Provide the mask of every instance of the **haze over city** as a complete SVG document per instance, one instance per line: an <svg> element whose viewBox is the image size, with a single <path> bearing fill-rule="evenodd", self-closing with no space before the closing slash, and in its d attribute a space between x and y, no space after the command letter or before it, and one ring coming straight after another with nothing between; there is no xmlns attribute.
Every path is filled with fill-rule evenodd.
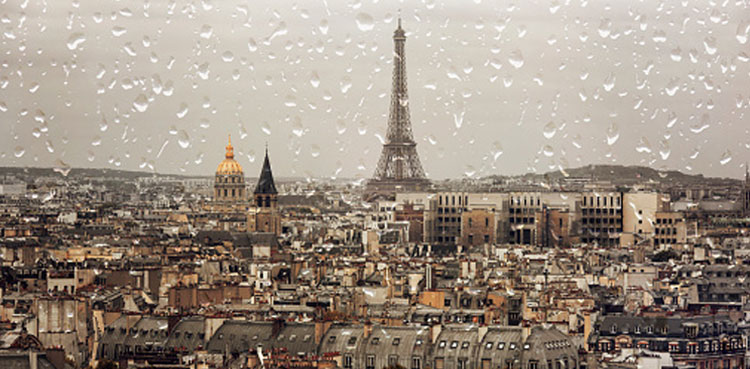
<svg viewBox="0 0 750 369"><path fill-rule="evenodd" d="M746 114L750 100L750 3L746 1L664 0L435 1L139 0L100 1L0 0L1 48L0 67L0 120L7 130L0 137L0 369L750 369L750 128Z"/></svg>
<svg viewBox="0 0 750 369"><path fill-rule="evenodd" d="M400 8L406 34L406 62L412 125L426 174L433 179L541 172L596 163L637 164L716 176L741 177L750 146L747 118L750 72L747 48L750 12L741 2L678 1L638 2L538 1L534 2L442 1L407 2L389 1L287 1L219 2L120 1L108 3L72 1L3 1L2 8L4 26L0 115L8 133L0 138L2 166L62 166L112 168L210 176L230 133L240 162L248 168L260 167L259 159L267 142L278 176L370 178L373 174L386 128L392 65L392 32Z"/></svg>

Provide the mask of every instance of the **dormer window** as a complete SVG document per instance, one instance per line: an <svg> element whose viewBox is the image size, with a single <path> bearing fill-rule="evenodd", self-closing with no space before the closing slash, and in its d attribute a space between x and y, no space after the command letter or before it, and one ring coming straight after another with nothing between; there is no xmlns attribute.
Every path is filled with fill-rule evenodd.
<svg viewBox="0 0 750 369"><path fill-rule="evenodd" d="M336 336L329 336L328 343L331 344L335 343L336 340Z"/></svg>
<svg viewBox="0 0 750 369"><path fill-rule="evenodd" d="M617 325L615 324L614 323L611 327L610 331L614 334L617 333Z"/></svg>
<svg viewBox="0 0 750 369"><path fill-rule="evenodd" d="M684 329L685 331L685 333L688 338L693 338L697 336L698 330L698 329L697 325L689 324L691 325L685 325Z"/></svg>
<svg viewBox="0 0 750 369"><path fill-rule="evenodd" d="M379 337L374 337L373 339L372 337L371 344L374 345L378 345L380 340Z"/></svg>

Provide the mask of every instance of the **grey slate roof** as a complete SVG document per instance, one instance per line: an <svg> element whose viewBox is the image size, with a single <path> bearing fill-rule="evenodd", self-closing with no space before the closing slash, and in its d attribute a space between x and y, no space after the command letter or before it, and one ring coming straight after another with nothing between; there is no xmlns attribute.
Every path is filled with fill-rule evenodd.
<svg viewBox="0 0 750 369"><path fill-rule="evenodd" d="M36 366L32 366L31 361L33 359L29 353L25 351L0 351L0 368L7 369L30 369L34 367L38 369L55 369L54 365L47 359L44 353L36 353Z"/></svg>
<svg viewBox="0 0 750 369"><path fill-rule="evenodd" d="M201 347L205 347L207 340L205 336L205 319L202 317L185 317L173 329L168 338L165 345L167 349L178 349L183 348L191 352L200 346Z"/></svg>

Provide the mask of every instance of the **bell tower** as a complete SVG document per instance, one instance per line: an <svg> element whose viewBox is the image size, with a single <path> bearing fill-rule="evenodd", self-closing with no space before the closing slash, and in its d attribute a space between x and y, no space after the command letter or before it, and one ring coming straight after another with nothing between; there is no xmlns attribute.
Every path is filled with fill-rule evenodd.
<svg viewBox="0 0 750 369"><path fill-rule="evenodd" d="M281 232L281 217L278 208L278 192L276 188L272 172L267 148L266 147L265 157L259 178L254 193L253 208L249 211L247 223L249 232L260 232L273 233L278 236Z"/></svg>

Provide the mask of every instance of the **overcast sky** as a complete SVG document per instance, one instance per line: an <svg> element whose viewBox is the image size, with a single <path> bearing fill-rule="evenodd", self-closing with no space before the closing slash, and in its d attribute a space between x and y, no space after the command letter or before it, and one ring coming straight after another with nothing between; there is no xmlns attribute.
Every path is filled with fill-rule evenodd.
<svg viewBox="0 0 750 369"><path fill-rule="evenodd" d="M3 30L0 75L0 117L5 133L0 136L0 165L95 167L211 175L223 158L227 137L231 133L237 159L250 177L258 174L266 141L276 176L369 178L373 174L386 128L392 67L392 35L400 8L407 33L406 60L413 130L425 171L432 178L540 172L597 163L638 164L717 176L741 177L750 154L750 65L750 8L741 1L584 1L525 1L435 0L415 1L209 0L205 1L129 0L114 1L0 0Z"/></svg>

